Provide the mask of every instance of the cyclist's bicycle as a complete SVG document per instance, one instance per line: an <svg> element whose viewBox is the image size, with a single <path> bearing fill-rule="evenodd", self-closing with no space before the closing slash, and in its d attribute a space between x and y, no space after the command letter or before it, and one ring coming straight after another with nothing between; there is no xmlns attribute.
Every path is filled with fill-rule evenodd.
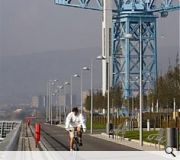
<svg viewBox="0 0 180 160"><path fill-rule="evenodd" d="M75 151L79 151L80 146L82 146L82 141L80 144L80 136L78 134L77 127L74 127L73 130L69 130L69 132L73 132L73 137L74 135L73 140L73 144L72 149ZM82 130L81 131L82 133Z"/></svg>
<svg viewBox="0 0 180 160"><path fill-rule="evenodd" d="M73 147L74 151L79 151L80 145L80 139L79 141L80 137L78 136L78 132L76 126L74 129L74 140Z"/></svg>

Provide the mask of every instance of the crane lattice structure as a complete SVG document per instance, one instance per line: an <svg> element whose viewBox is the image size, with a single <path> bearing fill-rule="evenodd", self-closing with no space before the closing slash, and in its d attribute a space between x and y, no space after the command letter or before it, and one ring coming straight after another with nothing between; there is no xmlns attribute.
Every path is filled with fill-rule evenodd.
<svg viewBox="0 0 180 160"><path fill-rule="evenodd" d="M103 12L102 32L103 36L102 43L102 56L106 57L106 60L102 62L102 85L103 93L105 93L107 89L108 76L110 76L110 86L117 86L122 85L124 93L124 97L127 98L133 95L133 93L139 91L140 71L142 71L141 78L143 82L142 89L144 94L148 89L154 89L157 77L157 38L156 27L157 19L160 12L161 17L167 17L169 11L175 11L180 9L179 0L55 0L55 4L71 7L81 8L86 9L99 11ZM140 66L140 58L142 58L142 66ZM110 71L109 73L107 69L109 64Z"/></svg>

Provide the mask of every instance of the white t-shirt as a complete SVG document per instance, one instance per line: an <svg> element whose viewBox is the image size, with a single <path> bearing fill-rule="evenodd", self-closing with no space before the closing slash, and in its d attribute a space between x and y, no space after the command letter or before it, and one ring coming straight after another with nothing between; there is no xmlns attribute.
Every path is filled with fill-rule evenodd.
<svg viewBox="0 0 180 160"><path fill-rule="evenodd" d="M81 125L84 130L86 128L85 119L83 115L81 114L75 115L74 112L71 112L67 115L65 125L65 129L70 129L76 127L80 127Z"/></svg>

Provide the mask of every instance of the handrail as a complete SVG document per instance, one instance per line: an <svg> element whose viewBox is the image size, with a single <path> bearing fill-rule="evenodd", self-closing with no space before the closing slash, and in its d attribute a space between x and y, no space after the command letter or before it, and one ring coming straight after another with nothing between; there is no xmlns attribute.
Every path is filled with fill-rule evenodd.
<svg viewBox="0 0 180 160"><path fill-rule="evenodd" d="M4 139L0 144L0 150L3 151L16 151L18 147L18 143L20 135L21 127L22 122L21 122L19 123L18 123L14 129L8 134L7 135Z"/></svg>

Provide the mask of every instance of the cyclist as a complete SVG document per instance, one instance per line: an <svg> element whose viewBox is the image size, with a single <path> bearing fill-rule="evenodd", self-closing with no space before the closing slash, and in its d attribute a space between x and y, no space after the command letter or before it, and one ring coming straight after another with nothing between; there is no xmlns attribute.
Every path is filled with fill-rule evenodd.
<svg viewBox="0 0 180 160"><path fill-rule="evenodd" d="M78 108L76 107L72 109L72 112L71 112L67 115L65 125L65 129L69 132L70 142L70 150L73 150L74 136L74 129L77 128L78 135L80 138L80 144L78 145L82 146L82 131L85 132L86 132L86 127L85 120L84 116L80 113L79 112Z"/></svg>

